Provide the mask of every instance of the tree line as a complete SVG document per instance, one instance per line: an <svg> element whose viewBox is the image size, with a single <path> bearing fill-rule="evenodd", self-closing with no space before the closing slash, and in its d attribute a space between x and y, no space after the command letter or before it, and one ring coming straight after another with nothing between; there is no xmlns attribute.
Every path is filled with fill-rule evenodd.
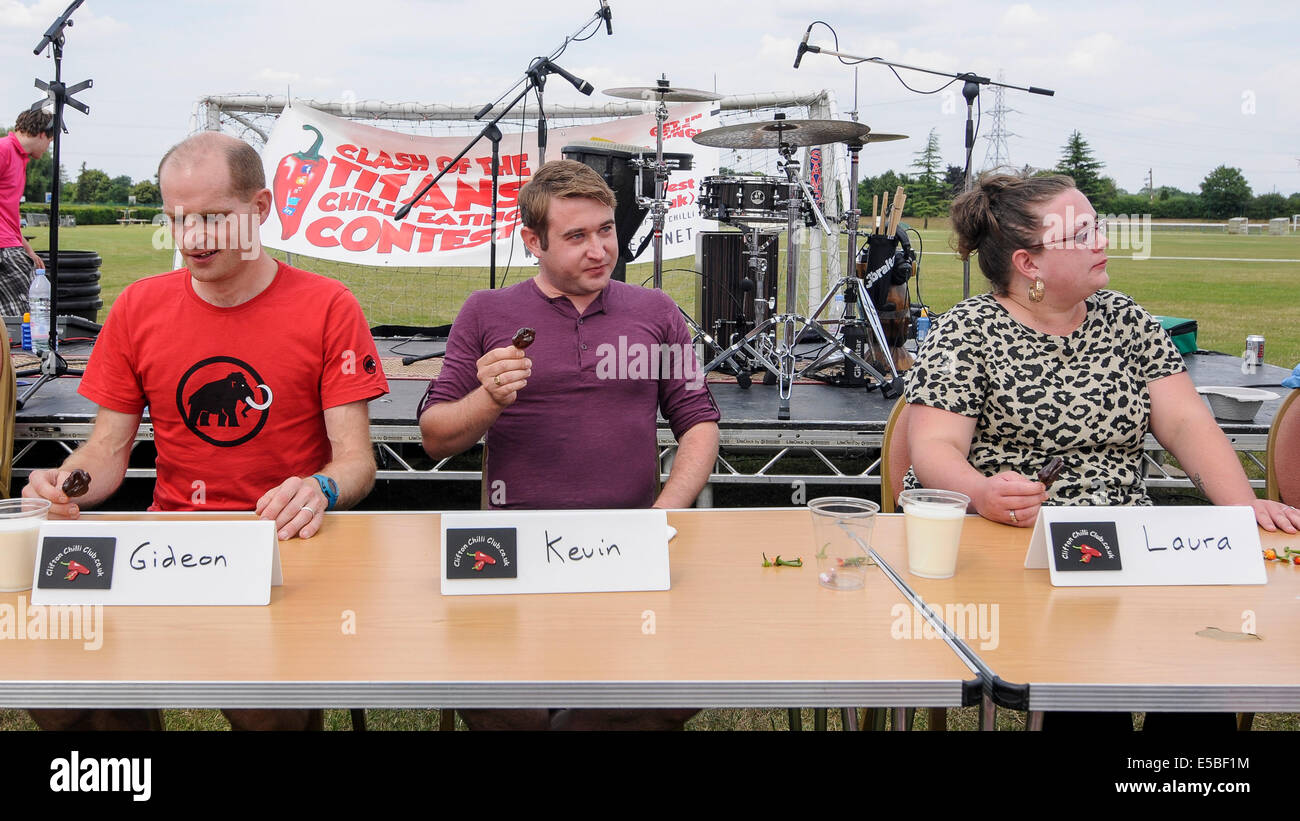
<svg viewBox="0 0 1300 821"><path fill-rule="evenodd" d="M131 196L135 196L137 204L161 204L161 196L156 180L149 179L134 181L127 175L112 177L102 170L88 167L83 163L76 179L70 179L65 165L60 167L61 192L60 203L78 204L127 205ZM24 192L27 204L43 204L46 200L46 193L52 191L53 167L52 152L48 152L36 162L29 162L26 174L27 182ZM2 129L6 133L11 129Z"/></svg>
<svg viewBox="0 0 1300 821"><path fill-rule="evenodd" d="M1277 193L1254 195L1240 168L1221 165L1207 174L1196 193L1169 186L1144 187L1132 193L1120 188L1112 178L1104 175L1104 163L1097 159L1081 133L1076 130L1071 133L1054 168L1046 169L1025 166L1010 170L1025 176L1068 174L1100 213L1127 214L1149 214L1158 219L1205 219L1220 220L1235 217L1263 220L1300 214L1300 191L1287 196ZM963 168L943 163L937 131L932 129L925 145L910 165L911 173L889 170L878 176L863 178L859 186L859 208L870 215L872 196L904 186L908 195L907 209L909 216L922 217L946 215L953 198L963 190Z"/></svg>

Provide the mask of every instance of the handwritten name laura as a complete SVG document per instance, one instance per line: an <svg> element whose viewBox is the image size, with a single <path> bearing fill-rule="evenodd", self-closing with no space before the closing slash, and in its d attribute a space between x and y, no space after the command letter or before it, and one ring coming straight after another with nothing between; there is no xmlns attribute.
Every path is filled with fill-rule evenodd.
<svg viewBox="0 0 1300 821"><path fill-rule="evenodd" d="M594 548L586 548L578 546L570 546L566 552L562 546L556 547L565 539L561 534L553 539L549 536L549 531L544 531L547 549L546 554L548 564L555 560L562 564L567 561L574 562L596 558L617 556L621 558L621 550L617 544L605 545L603 538L600 545Z"/></svg>
<svg viewBox="0 0 1300 821"><path fill-rule="evenodd" d="M1230 550L1232 547L1228 536L1216 536L1212 535L1199 537L1190 536L1185 539L1181 536L1176 536L1166 544L1162 544L1158 538L1154 545L1146 526L1142 526L1146 548L1150 552L1170 550L1180 551L1184 549L1195 551L1203 548L1208 550L1213 547L1219 550Z"/></svg>
<svg viewBox="0 0 1300 821"><path fill-rule="evenodd" d="M197 556L191 553L182 553L178 559L173 546L167 545L162 548L152 546L151 542L145 541L131 552L129 565L134 570L213 567L220 565L228 567L227 557L223 554Z"/></svg>

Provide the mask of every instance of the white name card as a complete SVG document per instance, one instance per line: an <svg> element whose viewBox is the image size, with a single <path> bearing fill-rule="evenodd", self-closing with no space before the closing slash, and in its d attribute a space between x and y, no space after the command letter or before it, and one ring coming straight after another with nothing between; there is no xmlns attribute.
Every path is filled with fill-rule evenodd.
<svg viewBox="0 0 1300 821"><path fill-rule="evenodd" d="M191 522L160 521L140 522L49 521L41 526L31 601L40 605L269 605L270 587L282 584L281 564L274 521Z"/></svg>
<svg viewBox="0 0 1300 821"><path fill-rule="evenodd" d="M664 510L602 510L598 511L500 511L441 514L441 593L447 595L598 592L665 590L670 588L668 543L669 534Z"/></svg>
<svg viewBox="0 0 1300 821"><path fill-rule="evenodd" d="M1024 564L1029 569L1049 568L1053 586L1130 586L1266 584L1266 575L1253 508L1241 506L1225 507L1192 506L1072 507L1046 506L1040 509Z"/></svg>

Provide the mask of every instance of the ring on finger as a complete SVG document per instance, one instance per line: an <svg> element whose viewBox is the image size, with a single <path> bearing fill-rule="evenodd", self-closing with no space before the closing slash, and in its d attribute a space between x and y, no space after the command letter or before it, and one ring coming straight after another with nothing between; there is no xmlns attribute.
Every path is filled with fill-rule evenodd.
<svg viewBox="0 0 1300 821"><path fill-rule="evenodd" d="M1014 510L1009 510L1009 514L1012 522L1018 524L1018 519Z"/></svg>
<svg viewBox="0 0 1300 821"><path fill-rule="evenodd" d="M494 385L498 386L498 388L501 384L501 383L499 375L495 375L493 378Z"/></svg>
<svg viewBox="0 0 1300 821"><path fill-rule="evenodd" d="M312 508L304 504L300 510L308 512L310 516L314 518L315 512Z"/></svg>

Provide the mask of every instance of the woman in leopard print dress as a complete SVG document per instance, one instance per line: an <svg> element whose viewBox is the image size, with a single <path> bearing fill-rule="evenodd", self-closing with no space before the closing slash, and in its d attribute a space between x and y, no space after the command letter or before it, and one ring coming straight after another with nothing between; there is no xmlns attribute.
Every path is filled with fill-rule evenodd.
<svg viewBox="0 0 1300 821"><path fill-rule="evenodd" d="M1108 290L1106 226L1070 178L1062 176L1031 178L990 175L953 203L952 218L962 258L975 254L993 292L962 301L941 317L925 341L907 378L909 448L914 462L904 484L958 490L971 498L973 511L995 522L1032 527L1042 504L1151 505L1142 481L1142 441L1148 430L1169 450L1215 505L1252 505L1261 528L1297 532L1300 512L1279 503L1256 499L1232 448L1194 388L1181 357L1158 321L1125 295ZM1064 470L1049 491L1031 477L1055 454L1064 458Z"/></svg>

